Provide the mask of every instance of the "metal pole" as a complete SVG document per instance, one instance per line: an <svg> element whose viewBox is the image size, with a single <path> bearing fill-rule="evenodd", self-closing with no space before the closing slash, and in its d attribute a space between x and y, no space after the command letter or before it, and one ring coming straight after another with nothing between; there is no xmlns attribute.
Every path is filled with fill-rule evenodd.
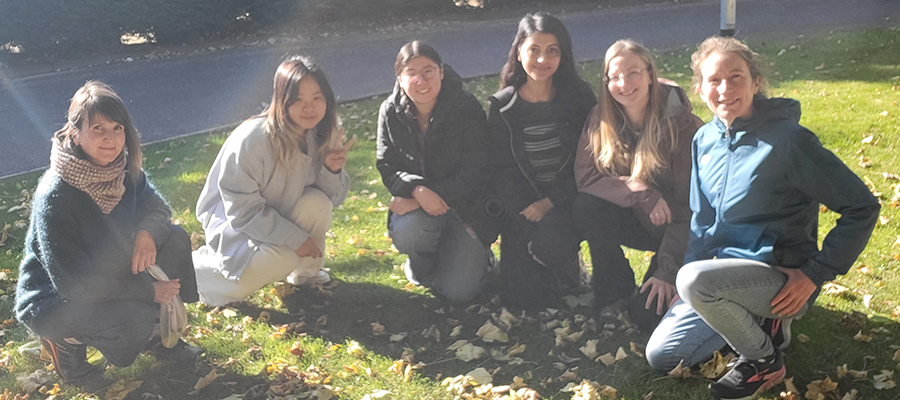
<svg viewBox="0 0 900 400"><path fill-rule="evenodd" d="M720 34L721 36L726 37L733 36L735 32L736 8L736 0L721 0Z"/></svg>

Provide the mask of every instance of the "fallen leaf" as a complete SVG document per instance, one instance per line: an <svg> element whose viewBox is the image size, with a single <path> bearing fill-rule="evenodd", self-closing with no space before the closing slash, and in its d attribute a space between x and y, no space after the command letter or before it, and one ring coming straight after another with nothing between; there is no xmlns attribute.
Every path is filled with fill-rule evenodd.
<svg viewBox="0 0 900 400"><path fill-rule="evenodd" d="M802 343L806 343L810 340L808 336L804 334L798 334L797 337L798 342Z"/></svg>
<svg viewBox="0 0 900 400"><path fill-rule="evenodd" d="M369 324L372 326L373 335L380 336L378 335L383 335L387 334L385 331L385 327L378 322L373 322Z"/></svg>
<svg viewBox="0 0 900 400"><path fill-rule="evenodd" d="M875 295L867 294L863 296L863 301L865 308L871 308L871 302L874 296Z"/></svg>
<svg viewBox="0 0 900 400"><path fill-rule="evenodd" d="M141 386L142 381L127 381L123 379L112 384L107 390L104 397L105 400L123 400L128 394Z"/></svg>
<svg viewBox="0 0 900 400"><path fill-rule="evenodd" d="M403 340L408 336L408 332L402 332L390 336L390 342L399 342Z"/></svg>
<svg viewBox="0 0 900 400"><path fill-rule="evenodd" d="M566 369L566 371L558 377L557 376L556 381L563 382L575 381L579 379L577 373L578 367L573 367Z"/></svg>
<svg viewBox="0 0 900 400"><path fill-rule="evenodd" d="M807 391L805 395L806 399L813 400L823 399L829 396L836 397L838 383L831 381L829 377L827 377L823 380L815 380L807 384Z"/></svg>
<svg viewBox="0 0 900 400"><path fill-rule="evenodd" d="M627 354L622 347L619 347L616 353L615 360L617 362L622 360L626 358L627 356Z"/></svg>
<svg viewBox="0 0 900 400"><path fill-rule="evenodd" d="M829 282L824 284L822 288L825 294L829 295L840 296L844 295L850 292L848 288L833 282Z"/></svg>
<svg viewBox="0 0 900 400"><path fill-rule="evenodd" d="M874 337L874 335L867 335L862 333L861 329L853 338L854 340L867 343L871 341Z"/></svg>
<svg viewBox="0 0 900 400"><path fill-rule="evenodd" d="M474 370L470 371L465 374L465 377L469 379L474 383L478 385L486 385L492 383L492 377L490 373L483 367L479 367Z"/></svg>
<svg viewBox="0 0 900 400"><path fill-rule="evenodd" d="M794 385L793 381L793 377L789 377L791 378L786 378L784 381L784 386L785 384L786 391L790 392L799 393L799 392L798 388Z"/></svg>
<svg viewBox="0 0 900 400"><path fill-rule="evenodd" d="M855 379L867 379L867 371L859 371L847 369L849 365L845 364L837 367L837 374L838 378L843 378L849 376Z"/></svg>
<svg viewBox="0 0 900 400"><path fill-rule="evenodd" d="M348 354L358 358L365 356L365 351L357 341L351 341L348 343L347 350Z"/></svg>
<svg viewBox="0 0 900 400"><path fill-rule="evenodd" d="M643 358L644 354L640 347L642 346L634 342L629 342L631 352L638 356L639 357Z"/></svg>
<svg viewBox="0 0 900 400"><path fill-rule="evenodd" d="M27 373L15 374L17 384L26 392L33 392L37 390L51 379L52 375L47 371L43 369L39 369L29 374Z"/></svg>
<svg viewBox="0 0 900 400"><path fill-rule="evenodd" d="M218 377L218 375L215 369L213 369L205 376L200 378L194 386L194 391L198 391L206 387Z"/></svg>
<svg viewBox="0 0 900 400"><path fill-rule="evenodd" d="M484 341L489 343L494 342L501 342L505 343L509 341L508 335L495 325L488 320L480 327L476 333L477 336L481 337Z"/></svg>
<svg viewBox="0 0 900 400"><path fill-rule="evenodd" d="M585 345L578 349L586 356L594 360L598 356L597 352L596 347L599 342L599 339L594 339L590 340L587 340Z"/></svg>
<svg viewBox="0 0 900 400"><path fill-rule="evenodd" d="M851 389L851 391L845 394L841 399L842 400L856 400L858 392L857 389Z"/></svg>
<svg viewBox="0 0 900 400"><path fill-rule="evenodd" d="M500 308L500 316L498 317L498 321L504 324L508 327L511 327L520 320L511 313L504 307Z"/></svg>
<svg viewBox="0 0 900 400"><path fill-rule="evenodd" d="M701 365L700 374L707 379L717 379L724 375L727 370L727 365L735 356L730 353L724 356L718 351L714 351L713 358Z"/></svg>
<svg viewBox="0 0 900 400"><path fill-rule="evenodd" d="M604 365L609 366L615 363L616 361L614 356L610 353L606 353L596 358L595 361L599 361L603 363Z"/></svg>
<svg viewBox="0 0 900 400"><path fill-rule="evenodd" d="M507 352L508 355L513 356L523 353L526 349L526 345L524 344L516 343L515 345L511 346Z"/></svg>
<svg viewBox="0 0 900 400"><path fill-rule="evenodd" d="M289 347L289 352L299 357L302 357L304 353L301 342L294 342L290 348Z"/></svg>
<svg viewBox="0 0 900 400"><path fill-rule="evenodd" d="M669 376L677 378L688 378L692 376L690 370L690 368L683 365L683 359L677 366L667 373Z"/></svg>
<svg viewBox="0 0 900 400"><path fill-rule="evenodd" d="M486 350L481 347L472 345L471 343L466 343L456 350L456 358L466 362L472 361L472 360L484 358L487 354Z"/></svg>
<svg viewBox="0 0 900 400"><path fill-rule="evenodd" d="M879 390L885 390L894 388L896 385L892 378L893 378L893 370L881 370L881 374L875 375L873 377L874 382L874 387Z"/></svg>

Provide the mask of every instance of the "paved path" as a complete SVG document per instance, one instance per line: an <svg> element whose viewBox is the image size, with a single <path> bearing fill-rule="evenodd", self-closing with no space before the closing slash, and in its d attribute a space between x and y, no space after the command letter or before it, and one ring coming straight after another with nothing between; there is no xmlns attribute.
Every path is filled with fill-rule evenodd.
<svg viewBox="0 0 900 400"><path fill-rule="evenodd" d="M392 84L394 56L402 44L413 39L427 40L464 78L497 73L505 60L516 26L516 19L465 23L440 28L432 32L411 32L371 38L349 38L315 41L291 48L250 48L209 53L168 60L140 61L0 81L0 178L46 167L48 160L50 135L62 125L69 98L87 79L99 79L111 85L125 101L146 143L234 124L259 111L261 104L271 97L271 78L282 55L301 53L312 55L325 70L340 102L388 92ZM576 56L580 60L598 59L614 40L624 37L636 38L652 48L672 48L695 44L719 30L719 1L694 4L650 6L630 9L600 10L568 14L563 19L573 37ZM809 34L838 29L853 29L894 25L900 20L900 0L738 0L737 19L738 37L758 39L788 35Z"/></svg>

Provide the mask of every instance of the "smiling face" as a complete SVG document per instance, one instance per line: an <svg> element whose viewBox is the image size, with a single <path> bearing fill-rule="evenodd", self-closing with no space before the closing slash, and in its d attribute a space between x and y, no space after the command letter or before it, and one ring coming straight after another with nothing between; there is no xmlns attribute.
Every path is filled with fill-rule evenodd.
<svg viewBox="0 0 900 400"><path fill-rule="evenodd" d="M745 60L733 52L721 53L716 52L709 55L703 62L701 66L701 79L699 90L701 97L707 105L709 109L729 127L736 118L745 118L752 115L752 101L754 96L760 89L759 79L754 79Z"/></svg>
<svg viewBox="0 0 900 400"><path fill-rule="evenodd" d="M314 128L321 122L325 115L327 107L325 96L315 78L309 75L302 77L299 83L299 93L296 101L287 108L288 116L292 122L301 128L306 130Z"/></svg>
<svg viewBox="0 0 900 400"><path fill-rule="evenodd" d="M627 110L643 110L649 102L650 82L649 66L637 55L629 51L625 51L611 59L608 65L606 76L604 80L613 99L620 104Z"/></svg>
<svg viewBox="0 0 900 400"><path fill-rule="evenodd" d="M424 56L419 56L411 59L402 70L398 78L399 85L416 106L420 110L431 110L436 102L438 96L440 92L443 76L443 72L442 67L429 58Z"/></svg>
<svg viewBox="0 0 900 400"><path fill-rule="evenodd" d="M559 43L555 35L541 32L535 32L524 41L518 50L518 59L521 63L530 81L542 82L552 79L560 64L561 58L561 52Z"/></svg>
<svg viewBox="0 0 900 400"><path fill-rule="evenodd" d="M89 161L98 166L105 166L112 162L121 154L124 147L126 138L124 125L110 120L101 114L97 114L90 118L86 118L83 122L75 138L75 143L79 145L87 156Z"/></svg>

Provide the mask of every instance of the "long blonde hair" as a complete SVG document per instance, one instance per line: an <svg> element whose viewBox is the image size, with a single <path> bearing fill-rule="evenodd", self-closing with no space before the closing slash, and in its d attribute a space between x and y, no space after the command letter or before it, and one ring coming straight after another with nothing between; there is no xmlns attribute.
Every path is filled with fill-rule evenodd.
<svg viewBox="0 0 900 400"><path fill-rule="evenodd" d="M139 182L142 176L141 170L143 157L140 145L140 135L134 125L133 121L122 100L111 87L101 81L91 80L78 89L71 99L67 115L67 121L62 128L54 133L53 140L60 149L81 158L85 157L83 152L75 141L75 137L79 132L85 121L89 121L99 115L124 127L126 160L125 168L128 173L128 178L134 183Z"/></svg>
<svg viewBox="0 0 900 400"><path fill-rule="evenodd" d="M323 72L317 65L307 58L302 56L294 56L281 63L274 77L274 90L270 107L259 116L265 117L264 130L275 152L276 159L279 164L284 165L293 157L296 151L306 150L306 133L315 135L318 155L320 160L324 160L325 154L329 151L337 131L338 125L336 114L336 103L334 94ZM323 118L313 130L305 131L292 121L288 114L288 108L298 100L300 80L307 75L316 80L326 101L326 111Z"/></svg>
<svg viewBox="0 0 900 400"><path fill-rule="evenodd" d="M623 106L612 97L607 84L602 84L598 92L599 101L597 111L592 116L590 143L596 167L610 175L623 176L627 175L646 182L653 182L655 178L668 163L675 144L675 128L672 119L665 116L664 103L660 100L661 86L657 79L657 70L649 50L641 44L629 39L622 39L610 46L606 53L603 76L608 76L611 60L625 52L629 52L641 58L647 65L647 72L650 78L649 97L643 123L643 134L639 135L637 145L632 149L626 148L622 139L622 132L629 122Z"/></svg>

